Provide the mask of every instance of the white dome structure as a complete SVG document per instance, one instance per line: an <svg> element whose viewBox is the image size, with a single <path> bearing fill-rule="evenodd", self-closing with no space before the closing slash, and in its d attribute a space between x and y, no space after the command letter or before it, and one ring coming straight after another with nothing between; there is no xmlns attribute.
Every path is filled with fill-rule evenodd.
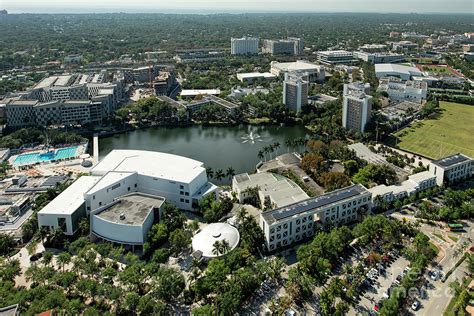
<svg viewBox="0 0 474 316"><path fill-rule="evenodd" d="M240 239L240 235L238 231L235 227L230 225L226 223L214 223L204 227L199 233L194 236L192 243L193 251L197 252L201 252L203 257L209 258L213 258L218 257L224 255L224 253L216 253L214 245L216 241L222 242L223 240L227 241L229 247L226 252L228 252L236 248L238 244Z"/></svg>

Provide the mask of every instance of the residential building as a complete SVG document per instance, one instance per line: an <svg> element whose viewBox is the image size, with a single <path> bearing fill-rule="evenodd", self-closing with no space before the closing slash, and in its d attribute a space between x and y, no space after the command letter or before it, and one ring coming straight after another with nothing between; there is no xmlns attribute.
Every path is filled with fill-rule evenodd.
<svg viewBox="0 0 474 316"><path fill-rule="evenodd" d="M215 48L205 48L201 49L177 50L176 55L174 58L177 63L203 62L215 61L224 59L226 54L223 49Z"/></svg>
<svg viewBox="0 0 474 316"><path fill-rule="evenodd" d="M231 38L231 54L234 55L254 55L258 54L259 48L259 38L254 37L250 37L244 36L246 37L238 38Z"/></svg>
<svg viewBox="0 0 474 316"><path fill-rule="evenodd" d="M473 171L474 163L473 159L463 154L460 153L437 160L432 161L429 166L429 171L436 176L436 181L439 186L441 186L446 183L446 184L450 184L455 183L468 178L472 177Z"/></svg>
<svg viewBox="0 0 474 316"><path fill-rule="evenodd" d="M71 54L73 55L68 55L64 57L64 63L67 64L71 65L72 64L79 64L81 63L83 59L82 55L76 54Z"/></svg>
<svg viewBox="0 0 474 316"><path fill-rule="evenodd" d="M277 55L302 55L304 51L304 41L300 38L288 37L287 39L273 40L264 40L262 52L266 54Z"/></svg>
<svg viewBox="0 0 474 316"><path fill-rule="evenodd" d="M364 132L365 128L371 117L372 105L372 96L367 94L370 84L354 83L352 84L344 84L343 99L343 105L342 124L345 129L351 130L359 132Z"/></svg>
<svg viewBox="0 0 474 316"><path fill-rule="evenodd" d="M401 34L402 38L409 38L417 40L421 40L428 39L429 37L429 36L421 34L419 34L415 32L404 32Z"/></svg>
<svg viewBox="0 0 474 316"><path fill-rule="evenodd" d="M375 72L377 78L390 77L396 77L402 80L409 80L416 76L423 76L423 73L419 69L415 67L397 64L375 64Z"/></svg>
<svg viewBox="0 0 474 316"><path fill-rule="evenodd" d="M417 81L413 81L409 80L405 82L398 78L393 77L389 77L380 79L379 83L378 92L386 92L391 100L400 101L406 100L414 102L419 102L423 100L426 100L427 96L428 86L426 82Z"/></svg>
<svg viewBox="0 0 474 316"><path fill-rule="evenodd" d="M79 220L86 216L92 215L91 226L92 232L104 239L120 243L133 244L141 244L151 221L159 220L159 211L161 204L165 200L183 210L192 210L196 208L200 200L210 194L217 194L219 188L208 181L206 170L202 162L175 155L157 152L133 150L113 150L91 170L90 176L82 176L46 206L38 214L38 223L40 228L55 229L62 228L66 235L72 235L77 230Z"/></svg>
<svg viewBox="0 0 474 316"><path fill-rule="evenodd" d="M296 113L300 112L302 107L308 103L308 91L309 81L305 80L300 76L296 74L291 74L285 73L285 80L283 84L283 102L287 108L296 112Z"/></svg>
<svg viewBox="0 0 474 316"><path fill-rule="evenodd" d="M389 53L372 53L359 51L357 52L353 52L354 57L363 61L373 63L371 64L388 63L395 63L402 62L406 59L405 58L403 54Z"/></svg>
<svg viewBox="0 0 474 316"><path fill-rule="evenodd" d="M251 203L258 199L261 209L282 207L310 198L296 183L280 175L267 172L263 172L259 173L251 174L245 173L234 176L232 182L232 191L236 193L237 198L241 204Z"/></svg>
<svg viewBox="0 0 474 316"><path fill-rule="evenodd" d="M323 64L327 65L342 64L348 64L356 62L356 60L353 55L353 53L348 51L342 50L336 50L332 51L320 51L317 53L318 61Z"/></svg>
<svg viewBox="0 0 474 316"><path fill-rule="evenodd" d="M466 44L464 45L463 46L463 52L466 53L470 53L474 52L474 44Z"/></svg>
<svg viewBox="0 0 474 316"><path fill-rule="evenodd" d="M334 225L338 225L350 223L356 221L359 217L360 211L365 212L369 210L371 202L371 194L366 188L359 184L357 184L298 202L279 208L268 211L262 212L260 216L260 226L264 233L266 245L269 251L274 251L281 248L306 239L314 235L318 229L329 224Z"/></svg>
<svg viewBox="0 0 474 316"><path fill-rule="evenodd" d="M271 61L271 68L270 72L275 76L284 77L285 74L290 73L303 73L307 74L310 82L323 82L325 79L325 70L324 66L318 65L307 61L300 60L293 62L283 62Z"/></svg>

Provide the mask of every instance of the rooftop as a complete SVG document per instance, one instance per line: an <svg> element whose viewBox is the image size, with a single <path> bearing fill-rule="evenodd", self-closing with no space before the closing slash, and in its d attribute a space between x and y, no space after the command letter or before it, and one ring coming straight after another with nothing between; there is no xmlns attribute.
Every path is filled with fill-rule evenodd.
<svg viewBox="0 0 474 316"><path fill-rule="evenodd" d="M394 72L406 74L412 76L423 76L422 72L417 68L415 67L398 64L375 64L375 69L376 73L383 72Z"/></svg>
<svg viewBox="0 0 474 316"><path fill-rule="evenodd" d="M160 178L172 180L184 183L188 183L205 171L202 162L188 158L176 155L158 152L139 150L113 150L96 165L92 171L92 175L105 175L108 171L124 172L137 172L137 173Z"/></svg>
<svg viewBox="0 0 474 316"><path fill-rule="evenodd" d="M230 225L226 223L214 223L206 226L197 234L193 238L192 242L192 246L194 251L200 251L204 257L210 258L214 257L218 257L220 255L214 253L214 242L219 241L226 240L229 245L229 251L234 249L238 244L240 239L240 235L238 231L235 227Z"/></svg>
<svg viewBox="0 0 474 316"><path fill-rule="evenodd" d="M137 226L141 226L154 208L160 208L165 201L164 198L138 193L134 193L129 195L123 196L117 200L114 204L98 213L93 215L110 222L127 225Z"/></svg>
<svg viewBox="0 0 474 316"><path fill-rule="evenodd" d="M84 194L98 182L102 178L95 176L81 176L65 190L42 209L38 214L60 214L69 215L75 212L84 202Z"/></svg>
<svg viewBox="0 0 474 316"><path fill-rule="evenodd" d="M467 161L467 160L471 160L471 158L465 155L458 153L460 154L457 154L450 156L437 160L432 161L432 163L445 168L445 167L449 167L456 164Z"/></svg>
<svg viewBox="0 0 474 316"><path fill-rule="evenodd" d="M316 209L330 205L349 198L369 192L365 187L359 184L357 184L341 189L337 190L315 197L283 207L262 213L263 217L268 224L271 224L277 221L307 212L316 210Z"/></svg>
<svg viewBox="0 0 474 316"><path fill-rule="evenodd" d="M287 72L298 71L313 70L317 70L321 69L322 66L306 61L302 60L297 60L299 61L282 63L274 61L275 62L271 62L271 67L279 69L280 71Z"/></svg>
<svg viewBox="0 0 474 316"><path fill-rule="evenodd" d="M249 175L248 173L237 175L236 174L235 179L240 190L243 191L249 188L258 186L261 193L265 196L269 196L272 202L276 204L277 207L281 207L310 198L298 185L286 178L280 175L267 172L258 173Z"/></svg>
<svg viewBox="0 0 474 316"><path fill-rule="evenodd" d="M181 91L180 95L185 97L188 96L207 95L219 95L221 91L219 90L221 89L185 89Z"/></svg>

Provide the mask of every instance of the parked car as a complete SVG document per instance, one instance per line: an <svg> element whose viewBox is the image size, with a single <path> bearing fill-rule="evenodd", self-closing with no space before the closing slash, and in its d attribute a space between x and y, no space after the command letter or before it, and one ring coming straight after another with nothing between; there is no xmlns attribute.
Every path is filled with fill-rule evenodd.
<svg viewBox="0 0 474 316"><path fill-rule="evenodd" d="M412 303L411 307L413 311L417 311L420 305L420 303L416 300Z"/></svg>
<svg viewBox="0 0 474 316"><path fill-rule="evenodd" d="M33 262L34 262L42 258L43 254L42 252L34 254L30 257L30 261Z"/></svg>
<svg viewBox="0 0 474 316"><path fill-rule="evenodd" d="M434 270L429 273L430 274L430 278L434 281L436 281L437 280L439 276L439 272L436 270Z"/></svg>

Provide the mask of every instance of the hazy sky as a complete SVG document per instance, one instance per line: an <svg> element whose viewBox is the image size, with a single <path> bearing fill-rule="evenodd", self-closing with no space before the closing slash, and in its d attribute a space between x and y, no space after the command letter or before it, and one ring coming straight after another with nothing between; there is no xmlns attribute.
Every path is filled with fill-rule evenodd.
<svg viewBox="0 0 474 316"><path fill-rule="evenodd" d="M400 13L421 12L432 12L443 13L458 12L474 14L474 0L267 0L170 0L66 0L0 0L0 9L7 9L13 13L18 12L48 12L52 13L63 12L71 12L75 13L88 12L179 12L187 13L194 12L200 13L207 12L298 12L396 12Z"/></svg>

